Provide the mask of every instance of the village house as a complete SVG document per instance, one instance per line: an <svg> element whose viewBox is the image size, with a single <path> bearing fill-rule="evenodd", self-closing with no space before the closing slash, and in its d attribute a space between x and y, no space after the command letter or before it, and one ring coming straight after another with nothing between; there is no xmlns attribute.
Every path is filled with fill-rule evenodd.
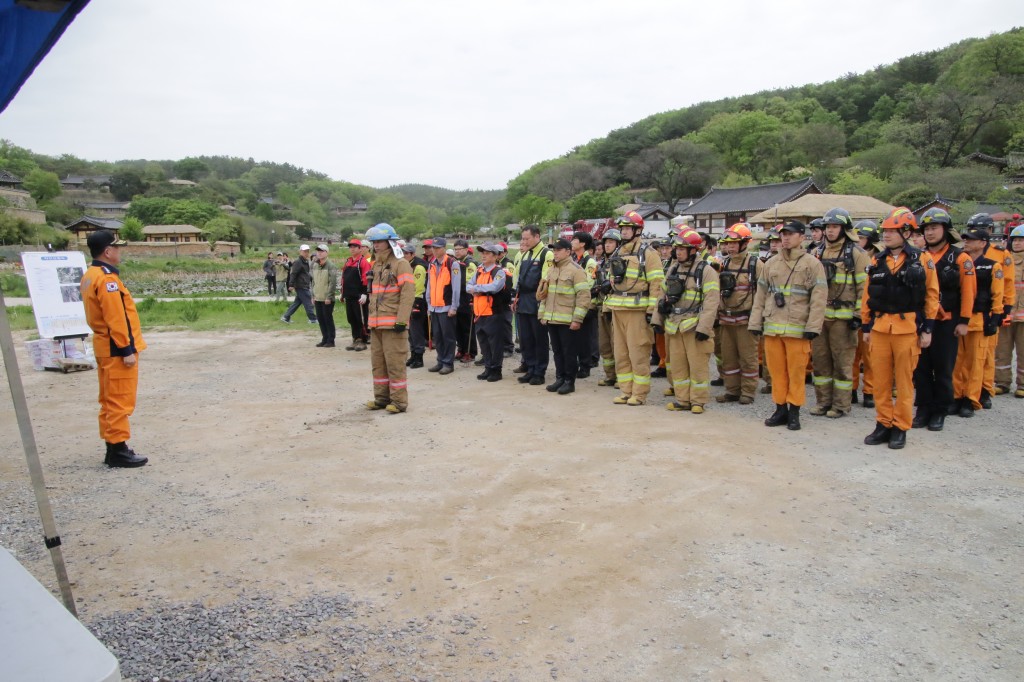
<svg viewBox="0 0 1024 682"><path fill-rule="evenodd" d="M85 215L63 228L73 235L71 240L69 246L85 247L89 234L101 229L112 230L116 235L123 225L122 221L115 219L104 218Z"/></svg>
<svg viewBox="0 0 1024 682"><path fill-rule="evenodd" d="M202 230L192 225L148 225L143 228L146 242L159 242L192 243L204 241Z"/></svg>
<svg viewBox="0 0 1024 682"><path fill-rule="evenodd" d="M130 202L83 202L77 204L89 215L107 218L113 218L117 219L125 217L130 206Z"/></svg>
<svg viewBox="0 0 1024 682"><path fill-rule="evenodd" d="M713 234L722 234L726 228L736 223L748 221L750 217L773 208L777 205L792 201L808 194L822 194L821 190L817 187L812 177L788 182L732 188L713 188L698 200L687 206L677 205L677 211L693 217L690 223L695 229Z"/></svg>

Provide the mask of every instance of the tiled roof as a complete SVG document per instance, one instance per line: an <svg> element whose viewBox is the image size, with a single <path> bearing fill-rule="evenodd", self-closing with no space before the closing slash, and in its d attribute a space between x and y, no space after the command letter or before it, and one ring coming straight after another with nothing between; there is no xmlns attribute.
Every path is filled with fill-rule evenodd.
<svg viewBox="0 0 1024 682"><path fill-rule="evenodd" d="M0 183L17 184L21 184L22 182L19 178L8 171L4 170L0 170Z"/></svg>
<svg viewBox="0 0 1024 682"><path fill-rule="evenodd" d="M114 219L107 219L85 215L66 226L65 229L76 231L72 228L79 227L82 229L89 229L88 225L97 229L107 229L115 231L119 230L123 225L122 221Z"/></svg>
<svg viewBox="0 0 1024 682"><path fill-rule="evenodd" d="M154 234L201 234L203 230L191 225L148 225L143 228L143 233L147 235Z"/></svg>
<svg viewBox="0 0 1024 682"><path fill-rule="evenodd" d="M677 204L677 211L692 215L755 213L795 199L807 193L820 193L820 189L814 184L812 177L789 182L734 188L714 188L699 200L688 206Z"/></svg>

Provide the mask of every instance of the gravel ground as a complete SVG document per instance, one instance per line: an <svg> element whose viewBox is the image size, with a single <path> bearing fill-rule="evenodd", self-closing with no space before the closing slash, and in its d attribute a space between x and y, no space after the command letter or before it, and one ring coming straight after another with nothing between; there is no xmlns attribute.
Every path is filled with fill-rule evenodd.
<svg viewBox="0 0 1024 682"><path fill-rule="evenodd" d="M770 406L764 395L751 407L713 405L704 416L667 413L659 396L643 409L612 406L613 391L582 380L576 395L557 396L509 381L483 385L463 366L449 377L412 372L410 412L396 416L363 411L370 388L367 354L314 348L314 331L298 327L273 333L149 333L133 445L152 461L141 470L106 470L95 433L95 373L32 372L20 347L19 360L50 494L82 621L115 653L127 680L419 680L824 679L1018 680L1024 677L1023 581L1024 475L1024 402L1006 396L970 421L951 417L943 434L913 431L903 452L861 445L874 417L861 407L842 421L805 417L801 433L762 427ZM1 411L0 542L57 595L12 410Z"/></svg>

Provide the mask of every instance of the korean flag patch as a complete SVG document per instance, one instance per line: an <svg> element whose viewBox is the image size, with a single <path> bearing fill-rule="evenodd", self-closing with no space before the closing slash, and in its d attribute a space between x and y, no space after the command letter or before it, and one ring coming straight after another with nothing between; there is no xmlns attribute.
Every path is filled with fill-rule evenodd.
<svg viewBox="0 0 1024 682"><path fill-rule="evenodd" d="M116 282L107 282L106 285L106 290L109 292L117 292L118 290L118 286Z"/></svg>

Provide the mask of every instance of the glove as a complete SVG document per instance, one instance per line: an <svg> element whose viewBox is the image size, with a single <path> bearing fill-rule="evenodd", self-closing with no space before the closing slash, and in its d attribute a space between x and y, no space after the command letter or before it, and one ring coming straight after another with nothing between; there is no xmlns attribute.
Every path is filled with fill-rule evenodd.
<svg viewBox="0 0 1024 682"><path fill-rule="evenodd" d="M849 328L854 331L860 330L861 326L861 319L854 317L849 320Z"/></svg>
<svg viewBox="0 0 1024 682"><path fill-rule="evenodd" d="M659 334L664 334L664 327L660 325L651 325L652 330L656 333Z"/></svg>
<svg viewBox="0 0 1024 682"><path fill-rule="evenodd" d="M699 331L695 333L695 337L697 341L705 341L709 339L709 335Z"/></svg>
<svg viewBox="0 0 1024 682"><path fill-rule="evenodd" d="M365 294L364 294L360 296L359 300L359 304L361 305L365 305L368 299L367 295Z"/></svg>
<svg viewBox="0 0 1024 682"><path fill-rule="evenodd" d="M749 329L749 332L753 335L757 337L761 337L763 333L762 330L758 329Z"/></svg>
<svg viewBox="0 0 1024 682"><path fill-rule="evenodd" d="M998 331L998 325L996 321L997 316L989 314L984 316L983 329L983 335L987 337L995 335Z"/></svg>
<svg viewBox="0 0 1024 682"><path fill-rule="evenodd" d="M818 338L819 334L815 332L804 332L803 334L803 338L809 340L814 340L817 336Z"/></svg>
<svg viewBox="0 0 1024 682"><path fill-rule="evenodd" d="M393 327L393 331L398 332L405 332L408 326L404 323L395 323Z"/></svg>
<svg viewBox="0 0 1024 682"><path fill-rule="evenodd" d="M664 315L670 314L672 309L672 305L665 299L658 300L657 308L660 313Z"/></svg>

